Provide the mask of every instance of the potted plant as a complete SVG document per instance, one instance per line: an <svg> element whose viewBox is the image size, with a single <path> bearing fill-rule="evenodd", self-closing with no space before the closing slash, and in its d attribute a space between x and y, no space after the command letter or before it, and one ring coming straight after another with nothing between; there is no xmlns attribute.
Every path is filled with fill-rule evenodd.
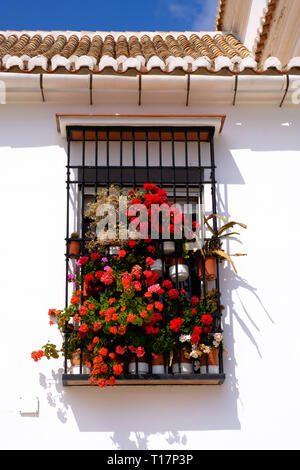
<svg viewBox="0 0 300 470"><path fill-rule="evenodd" d="M220 344L223 344L223 338L221 333L214 333L211 339L212 341L211 346L206 348L200 358L200 372L203 374L219 374L219 356Z"/></svg>
<svg viewBox="0 0 300 470"><path fill-rule="evenodd" d="M117 379L128 373L133 374L147 374L152 370L153 374L165 373L172 366L175 373L186 373L191 371L192 361L201 357L205 348L216 348L213 343L213 322L214 312L220 308L219 300L215 294L207 295L205 309L203 299L188 298L184 289L178 290L169 279L162 280L161 274L154 269L155 262L161 258L161 240L141 239L128 241L112 255L107 255L108 243L97 245L96 240L90 237L89 253L79 258L72 278L75 288L68 306L62 310L51 309L51 315L55 314L56 325L63 336L61 349L49 343L37 351L33 351L32 356L35 362L43 357L56 358L67 353L71 373L90 373L89 384L102 387L115 384ZM166 193L153 184L146 184L142 190L132 191L130 196L129 209L133 204L142 202L148 211L153 203L167 203ZM176 257L186 259L187 254L182 241L174 240L176 247ZM121 190L111 193L106 192L103 197L112 197L114 201ZM97 218L91 218L90 230L94 231ZM129 211L128 220L132 218Z"/></svg>
<svg viewBox="0 0 300 470"><path fill-rule="evenodd" d="M177 350L173 358L173 373L192 373L193 369L193 361L200 359L204 351L210 352L209 346L213 346L214 339L212 335L214 327L214 319L202 302L198 297L195 296L190 299L184 299L184 309L181 315L178 311L172 318L168 326L168 330L171 331L175 338L177 346Z"/></svg>
<svg viewBox="0 0 300 470"><path fill-rule="evenodd" d="M70 257L78 257L80 253L81 249L81 243L79 240L79 235L77 232L73 232L70 237L70 239L68 242L68 253Z"/></svg>
<svg viewBox="0 0 300 470"><path fill-rule="evenodd" d="M236 232L224 233L236 225L238 225L244 228L248 228L245 224L233 221L228 221L223 217L216 214L212 214L207 217L204 217L204 222L211 233L211 238L205 241L204 246L200 249L200 253L196 257L196 267L199 279L204 279L203 272L205 272L205 281L211 281L217 279L217 259L228 260L231 264L235 272L237 272L236 268L231 257L234 256L245 256L245 254L241 254L239 253L231 255L227 254L222 248L222 242L223 238L240 234ZM223 221L224 223L220 228L215 231L208 221L213 218L217 218Z"/></svg>
<svg viewBox="0 0 300 470"><path fill-rule="evenodd" d="M169 275L172 281L184 282L185 281L189 278L189 268L185 261L184 257L170 257L170 262Z"/></svg>

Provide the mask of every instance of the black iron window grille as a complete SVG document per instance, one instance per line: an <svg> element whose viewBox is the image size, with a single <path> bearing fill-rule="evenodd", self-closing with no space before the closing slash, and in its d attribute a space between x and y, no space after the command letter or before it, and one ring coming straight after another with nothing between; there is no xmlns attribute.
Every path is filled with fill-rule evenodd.
<svg viewBox="0 0 300 470"><path fill-rule="evenodd" d="M139 188L146 182L153 182L167 191L168 196L176 203L204 207L206 212L216 214L216 190L214 144L214 127L140 127L68 126L67 131L67 202L66 245L67 249L72 231L78 233L81 249L80 256L86 253L85 247L87 227L89 222L85 217L85 209L87 202L96 199L98 191L113 184L128 188ZM219 352L219 364L217 373L209 373L209 367L206 360L205 371L193 368L192 373L181 373L180 360L178 373L173 373L166 361L164 366L165 374L153 375L150 362L150 373L141 375L129 373L126 367L123 376L118 379L118 383L126 385L131 384L222 384L225 378L223 367L223 351L221 346ZM187 281L181 282L176 277L176 287L185 289L188 296L198 295L206 303L208 290L215 289L220 293L219 278L219 268L217 259L216 279L209 281L205 278L204 258L202 269L203 276L199 279L196 274L193 254L188 260L190 275ZM65 368L63 376L63 385L86 385L89 377L85 370L81 353L79 373L70 373L68 366L68 330L65 335ZM74 259L66 249L66 282L65 305L68 306L72 292L69 276L74 270ZM221 319L222 315L220 301L218 296L218 305L213 317L213 332L222 332ZM212 219L213 230L217 231L217 220ZM166 268L168 260L164 259Z"/></svg>

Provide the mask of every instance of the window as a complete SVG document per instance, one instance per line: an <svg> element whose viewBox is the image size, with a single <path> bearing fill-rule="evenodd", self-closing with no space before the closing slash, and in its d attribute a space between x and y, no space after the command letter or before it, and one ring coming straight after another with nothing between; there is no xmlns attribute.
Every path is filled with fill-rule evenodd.
<svg viewBox="0 0 300 470"><path fill-rule="evenodd" d="M165 190L172 200L183 207L187 204L192 204L194 218L199 206L205 206L206 213L216 213L216 191L214 149L213 141L214 127L196 127L190 128L168 127L99 127L69 126L67 130L68 155L67 170L67 229L66 240L68 244L72 232L78 232L81 246L80 254L84 256L87 229L89 221L85 217L85 208L87 203L95 199L98 191L113 184L130 189L140 187L146 182L153 182ZM151 363L148 373L142 375L129 373L127 367L123 376L118 379L119 384L221 384L225 378L223 371L222 347L220 347L218 368L211 374L208 362L201 368L192 367L191 373L182 373L179 359L179 369L175 373L165 362L163 374L153 376ZM189 297L196 295L207 301L208 294L213 288L219 293L219 273L217 261L216 278L212 281L205 278L205 269L203 264L203 277L197 278L194 255L188 259L190 274L189 279L181 282L176 274L176 288L185 289ZM85 372L81 356L79 374L69 374L67 358L63 378L64 385L81 385L87 383L88 376ZM67 276L74 270L75 260L66 252L66 307L69 303L71 291ZM221 307L218 295L217 304L213 317L213 332L222 332L221 323ZM216 219L211 222L216 231ZM167 257L163 265L168 266ZM68 346L66 331L66 350Z"/></svg>

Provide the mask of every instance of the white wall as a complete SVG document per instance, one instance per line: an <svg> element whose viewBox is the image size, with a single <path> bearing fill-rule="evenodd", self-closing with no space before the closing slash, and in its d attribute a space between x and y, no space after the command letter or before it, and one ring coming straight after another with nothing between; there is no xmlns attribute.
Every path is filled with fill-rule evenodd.
<svg viewBox="0 0 300 470"><path fill-rule="evenodd" d="M1 241L1 304L2 332L0 344L2 359L0 363L2 383L0 394L1 448L12 449L139 449L297 448L300 407L298 398L300 345L299 338L298 268L300 143L299 138L299 108L295 106L281 109L275 106L261 107L190 107L171 105L167 108L150 105L143 107L82 107L42 104L36 105L4 105L0 107L1 209L2 220ZM64 253L65 221L65 143L56 131L55 112L121 112L227 113L227 118L222 135L216 139L216 153L219 213L248 224L248 229L242 232L241 242L230 242L230 252L246 252L249 256L236 259L237 277L227 265L221 266L222 300L227 307L224 316L224 336L228 355L225 359L226 382L221 386L126 387L101 390L93 387L63 388L61 382L63 360L33 362L29 353L48 341L60 341L60 336L48 324L48 308L63 308L65 275ZM37 415L20 416L18 396L39 397L40 409Z"/></svg>

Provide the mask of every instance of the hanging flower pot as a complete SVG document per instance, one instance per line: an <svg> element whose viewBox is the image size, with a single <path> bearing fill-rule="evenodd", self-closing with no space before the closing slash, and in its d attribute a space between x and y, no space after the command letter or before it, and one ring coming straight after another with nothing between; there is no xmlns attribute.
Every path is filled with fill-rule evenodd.
<svg viewBox="0 0 300 470"><path fill-rule="evenodd" d="M156 259L153 264L152 264L150 268L151 270L152 271L156 273L161 277L163 276L163 272L164 270L163 265L163 261L160 259Z"/></svg>
<svg viewBox="0 0 300 470"><path fill-rule="evenodd" d="M189 269L187 265L185 262L184 258L180 257L179 256L176 260L176 257L171 257L170 260L169 276L173 282L177 282L176 281L177 278L179 282L183 282L189 278Z"/></svg>
<svg viewBox="0 0 300 470"><path fill-rule="evenodd" d="M163 244L163 251L165 255L169 255L175 252L175 242L173 241L164 241Z"/></svg>
<svg viewBox="0 0 300 470"><path fill-rule="evenodd" d="M72 233L70 238L71 238L68 243L68 252L69 256L74 257L78 257L80 253L81 249L81 243L78 239L79 237L78 233L74 233L76 232Z"/></svg>
<svg viewBox="0 0 300 470"><path fill-rule="evenodd" d="M152 361L152 374L164 374L165 372L164 358L164 354L162 353L163 354L158 354L153 356Z"/></svg>
<svg viewBox="0 0 300 470"><path fill-rule="evenodd" d="M203 354L200 359L200 372L203 374L209 373L210 374L219 374L219 348L215 349L211 349L208 355L207 354ZM208 371L207 373L206 362L207 361L208 367Z"/></svg>
<svg viewBox="0 0 300 470"><path fill-rule="evenodd" d="M193 373L193 364L191 359L186 357L185 356L184 351L185 350L181 349L179 355L177 350L176 352L175 350L173 359L172 372L174 373L189 374ZM180 366L179 364L178 357L180 357Z"/></svg>
<svg viewBox="0 0 300 470"><path fill-rule="evenodd" d="M81 353L80 349L78 349L73 352L70 355L71 368L70 373L73 374L81 374L79 373L86 374L90 374L91 370L92 369L86 365L90 362L90 358L88 354L84 353L82 353L82 372L80 372L80 359Z"/></svg>
<svg viewBox="0 0 300 470"><path fill-rule="evenodd" d="M149 365L146 361L145 357L136 358L136 356L132 356L130 359L128 367L128 372L131 374L148 374L149 372ZM137 358L137 362L136 364L136 360Z"/></svg>
<svg viewBox="0 0 300 470"><path fill-rule="evenodd" d="M213 256L206 256L205 259L204 263L205 267L205 280L207 281L211 281L216 280L217 276L217 262L215 257ZM196 265L198 277L199 279L203 279L203 261L202 257L199 256L196 260Z"/></svg>

